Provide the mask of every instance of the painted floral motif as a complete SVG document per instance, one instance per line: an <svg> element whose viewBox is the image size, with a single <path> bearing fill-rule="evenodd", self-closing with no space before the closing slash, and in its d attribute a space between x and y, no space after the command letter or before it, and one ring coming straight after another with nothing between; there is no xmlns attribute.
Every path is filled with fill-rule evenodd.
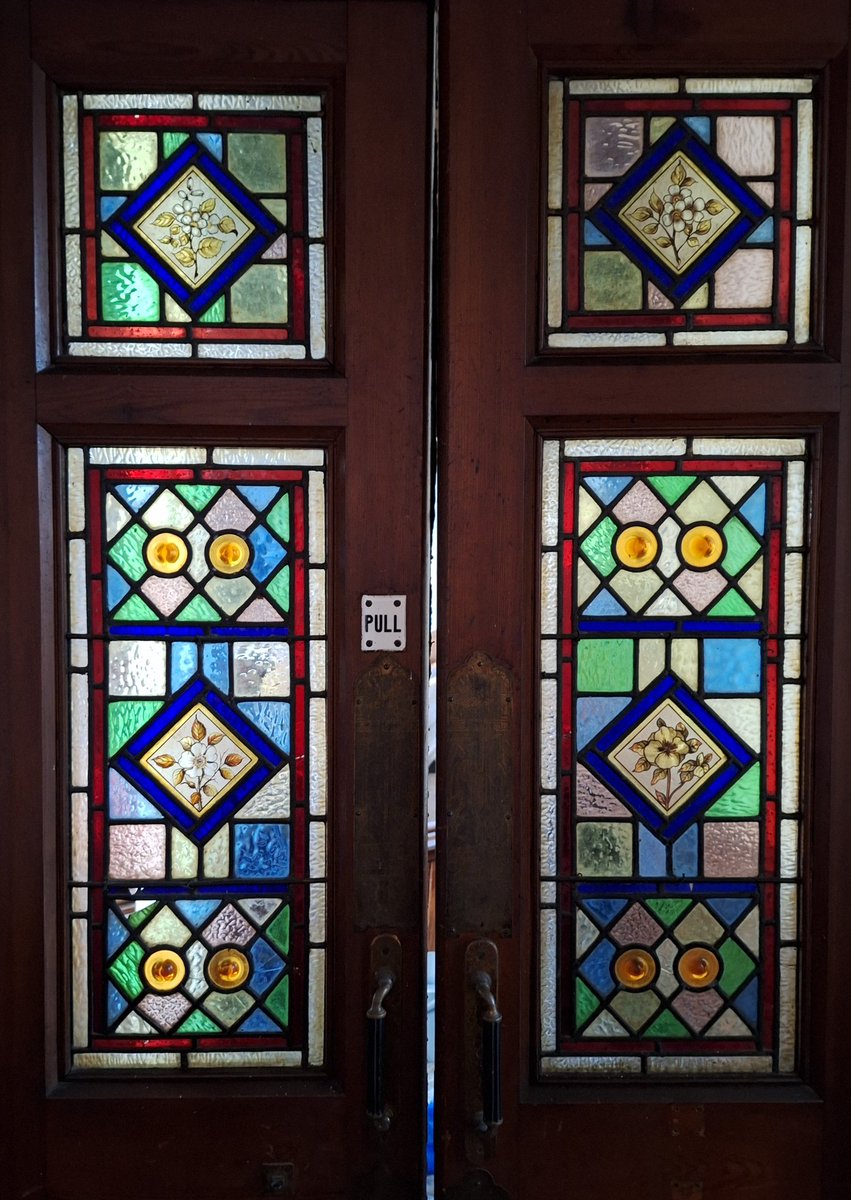
<svg viewBox="0 0 851 1200"><path fill-rule="evenodd" d="M202 794L211 800L217 793L216 775L220 775L224 781L234 778L234 769L244 762L243 756L235 751L221 756L216 748L226 736L221 732L207 733L207 727L197 718L192 723L190 735L181 738L180 742L183 752L177 760L170 754L164 752L153 759L157 766L165 769L177 766L171 778L174 786L189 789L191 804L199 811L203 806Z"/></svg>
<svg viewBox="0 0 851 1200"><path fill-rule="evenodd" d="M198 277L198 258L216 259L225 247L225 241L215 233L237 236L237 227L232 215L227 212L221 215L216 212L217 197L206 194L206 189L198 183L194 176L190 175L186 181L186 186L177 191L177 202L171 206L174 211L162 210L153 220L153 225L160 229L168 229L168 233L159 239L160 243L170 248L174 257L181 266L194 268L194 275Z"/></svg>
<svg viewBox="0 0 851 1200"><path fill-rule="evenodd" d="M645 240L650 240L663 249L670 249L678 266L683 262L685 246L693 251L698 250L713 231L713 218L729 210L729 205L715 196L698 194L691 189L698 181L680 157L670 174L670 183L664 196L660 196L653 188L647 205L639 205L627 213L632 221L641 226Z"/></svg>
<svg viewBox="0 0 851 1200"><path fill-rule="evenodd" d="M638 741L630 748L640 756L632 769L634 773L641 774L653 769L650 784L654 789L659 782L665 781L665 791L655 790L655 798L666 811L671 809L678 791L693 779L701 777L707 773L714 755L711 751L700 752L695 759L687 759L688 754L697 752L702 743L699 738L688 736L688 730L684 722L678 722L674 728L669 727L661 717L657 719L657 729L649 739ZM677 786L671 789L675 770L678 778Z"/></svg>

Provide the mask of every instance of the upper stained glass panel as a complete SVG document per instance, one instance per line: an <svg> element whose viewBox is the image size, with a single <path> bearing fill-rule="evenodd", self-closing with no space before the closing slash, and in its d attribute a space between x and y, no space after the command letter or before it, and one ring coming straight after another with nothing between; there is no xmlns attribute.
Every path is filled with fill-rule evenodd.
<svg viewBox="0 0 851 1200"><path fill-rule="evenodd" d="M813 341L812 313L814 213L814 86L812 78L737 78L571 79L549 79L547 198L544 253L546 286L542 338L544 350L632 347L801 346Z"/></svg>
<svg viewBox="0 0 851 1200"><path fill-rule="evenodd" d="M327 360L325 98L321 95L224 95L188 94L67 94L62 97L63 147L62 239L64 298L62 352L71 356L286 360L291 363Z"/></svg>

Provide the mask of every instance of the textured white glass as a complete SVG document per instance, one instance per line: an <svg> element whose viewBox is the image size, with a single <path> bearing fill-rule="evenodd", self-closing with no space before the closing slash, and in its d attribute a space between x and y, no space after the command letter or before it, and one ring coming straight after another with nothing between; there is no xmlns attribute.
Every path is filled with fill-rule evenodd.
<svg viewBox="0 0 851 1200"><path fill-rule="evenodd" d="M797 820L791 818L781 819L780 848L780 872L781 878L788 879L795 878L798 873L798 859L799 825Z"/></svg>
<svg viewBox="0 0 851 1200"><path fill-rule="evenodd" d="M322 473L315 471L310 471L308 477L308 540L309 558L311 563L323 563L325 559L325 508L324 479Z"/></svg>
<svg viewBox="0 0 851 1200"><path fill-rule="evenodd" d="M585 488L580 487L578 493L577 532L581 535L594 523L602 511L601 507Z"/></svg>
<svg viewBox="0 0 851 1200"><path fill-rule="evenodd" d="M551 793L544 793L541 797L541 828L540 851L540 871L542 876L555 876L557 868L556 846L557 828L557 797Z"/></svg>
<svg viewBox="0 0 851 1200"><path fill-rule="evenodd" d="M78 102L76 97L71 95L63 97L63 137L64 159L64 202L65 224L72 229L80 225L80 195L79 186L80 178L78 116Z"/></svg>
<svg viewBox="0 0 851 1200"><path fill-rule="evenodd" d="M801 671L801 646L799 641L794 639L784 643L784 653L783 672L785 677L792 679L800 677Z"/></svg>
<svg viewBox="0 0 851 1200"><path fill-rule="evenodd" d="M320 1066L324 1060L325 990L326 958L324 950L311 950L309 954L308 1015L308 1063L312 1066Z"/></svg>
<svg viewBox="0 0 851 1200"><path fill-rule="evenodd" d="M786 547L802 547L804 539L805 481L805 467L803 462L793 461L788 464L787 473L786 504Z"/></svg>
<svg viewBox="0 0 851 1200"><path fill-rule="evenodd" d="M112 493L106 495L105 512L105 520L107 541L112 541L117 535L132 519L130 512L118 500Z"/></svg>
<svg viewBox="0 0 851 1200"><path fill-rule="evenodd" d="M87 634L87 605L85 547L83 539L75 538L70 541L68 549L69 567L69 633L74 634Z"/></svg>
<svg viewBox="0 0 851 1200"><path fill-rule="evenodd" d="M86 913L88 910L88 888L73 887L71 890L71 909L72 913L77 914Z"/></svg>
<svg viewBox="0 0 851 1200"><path fill-rule="evenodd" d="M73 1064L76 1069L118 1069L122 1068L145 1069L179 1068L181 1064L179 1053L147 1052L140 1053L118 1052L101 1053L93 1052L73 1055Z"/></svg>
<svg viewBox="0 0 851 1200"><path fill-rule="evenodd" d="M310 690L314 692L324 692L326 688L326 643L321 641L312 641L309 648L309 678Z"/></svg>
<svg viewBox="0 0 851 1200"><path fill-rule="evenodd" d="M85 675L73 674L70 681L71 703L70 707L71 729L71 786L85 788L88 783L88 761L89 739L88 698L87 679Z"/></svg>
<svg viewBox="0 0 851 1200"><path fill-rule="evenodd" d="M796 343L808 342L810 335L811 273L812 247L812 232L810 227L799 227L796 231L795 305L794 335Z"/></svg>
<svg viewBox="0 0 851 1200"><path fill-rule="evenodd" d="M212 450L212 461L217 465L250 466L324 466L324 451L316 449L302 448L269 448L265 447L243 448L231 448L222 447Z"/></svg>
<svg viewBox="0 0 851 1200"><path fill-rule="evenodd" d="M276 111L315 112L321 111L321 97L314 95L262 95L240 94L201 94L198 98L199 109L230 111L240 110L253 112Z"/></svg>
<svg viewBox="0 0 851 1200"><path fill-rule="evenodd" d="M812 203L813 197L813 100L799 100L797 107L797 130L798 136L797 159L796 215L799 221L811 220L813 213Z"/></svg>
<svg viewBox="0 0 851 1200"><path fill-rule="evenodd" d="M557 774L556 752L557 742L557 682L553 679L542 679L541 684L541 713L540 718L541 740L541 788L552 789L556 788Z"/></svg>
<svg viewBox="0 0 851 1200"><path fill-rule="evenodd" d="M773 175L775 163L775 121L772 116L719 116L716 123L716 151L735 172L741 175Z"/></svg>
<svg viewBox="0 0 851 1200"><path fill-rule="evenodd" d="M663 639L648 638L639 640L638 649L638 669L639 687L642 691L665 669L665 650L666 644Z"/></svg>
<svg viewBox="0 0 851 1200"><path fill-rule="evenodd" d="M710 699L705 700L708 708L715 712L751 750L759 754L761 747L761 731L762 701L758 699L737 698L733 699Z"/></svg>
<svg viewBox="0 0 851 1200"><path fill-rule="evenodd" d="M323 156L322 151L322 120L318 118L308 118L306 122L308 226L308 236L320 238L324 236Z"/></svg>
<svg viewBox="0 0 851 1200"><path fill-rule="evenodd" d="M171 838L171 872L174 877L180 879L191 879L197 876L199 855L197 846L177 829L172 829Z"/></svg>
<svg viewBox="0 0 851 1200"><path fill-rule="evenodd" d="M790 553L786 556L784 574L784 630L787 635L794 635L801 633L801 620L803 589L803 559L800 553Z"/></svg>
<svg viewBox="0 0 851 1200"><path fill-rule="evenodd" d="M782 884L780 888L780 937L782 941L793 941L797 939L798 933L798 887L794 884Z"/></svg>
<svg viewBox="0 0 851 1200"><path fill-rule="evenodd" d="M557 644L555 640L548 639L541 642L541 673L547 675L551 675L555 673L558 665L557 648Z"/></svg>
<svg viewBox="0 0 851 1200"><path fill-rule="evenodd" d="M779 1068L781 1072L790 1073L795 1069L797 997L797 949L790 947L785 947L780 949L780 973L779 996L780 1002L779 1025Z"/></svg>
<svg viewBox="0 0 851 1200"><path fill-rule="evenodd" d="M212 1051L210 1052L190 1052L187 1056L188 1067L213 1069L227 1067L257 1068L261 1067L284 1068L300 1068L302 1064L302 1055L300 1051ZM179 1056L173 1055L178 1061L175 1065L180 1065ZM133 1058L133 1055L124 1055L123 1058Z"/></svg>
<svg viewBox="0 0 851 1200"><path fill-rule="evenodd" d="M552 1051L556 1048L556 983L557 959L556 951L557 935L557 922L556 913L551 910L543 910L540 915L540 994L541 1050L544 1053Z"/></svg>
<svg viewBox="0 0 851 1200"><path fill-rule="evenodd" d="M73 793L71 805L71 877L73 881L82 882L88 880L88 799L86 793Z"/></svg>
<svg viewBox="0 0 851 1200"><path fill-rule="evenodd" d="M145 926L140 935L140 939L148 946L152 946L164 944L171 946L183 947L192 937L191 931L168 906L161 908Z"/></svg>
<svg viewBox="0 0 851 1200"><path fill-rule="evenodd" d="M309 247L309 270L310 350L312 358L324 358L326 351L326 298L324 245L312 243Z"/></svg>
<svg viewBox="0 0 851 1200"><path fill-rule="evenodd" d="M229 873L229 829L226 825L206 843L203 852L204 875L208 878L226 878Z"/></svg>
<svg viewBox="0 0 851 1200"><path fill-rule="evenodd" d="M165 465L183 465L202 464L207 461L207 452L204 448L182 446L178 447L164 446L159 447L143 446L113 446L109 447L91 447L90 452L91 462L96 465L130 464L135 465L150 466L152 462Z"/></svg>
<svg viewBox="0 0 851 1200"><path fill-rule="evenodd" d="M682 438L661 437L653 438L601 438L569 439L564 442L565 456L582 458L589 457L633 457L682 455L686 453L686 440Z"/></svg>
<svg viewBox="0 0 851 1200"><path fill-rule="evenodd" d="M796 684L783 684L782 693L781 808L786 813L798 812L799 807L800 777L800 731L801 709L801 686Z"/></svg>
<svg viewBox="0 0 851 1200"><path fill-rule="evenodd" d="M290 651L287 643L254 641L250 642L234 642L233 647L233 690L236 697L256 697L269 696L284 697L290 695Z"/></svg>
<svg viewBox="0 0 851 1200"><path fill-rule="evenodd" d="M698 643L696 639L674 639L671 643L671 670L675 673L693 690L698 690Z"/></svg>
<svg viewBox="0 0 851 1200"><path fill-rule="evenodd" d="M806 444L803 438L775 438L753 437L745 438L700 436L692 440L692 452L699 455L718 456L799 456L805 454Z"/></svg>
<svg viewBox="0 0 851 1200"><path fill-rule="evenodd" d="M541 632L544 635L557 633L558 589L558 556L554 553L544 553L541 559Z"/></svg>
<svg viewBox="0 0 851 1200"><path fill-rule="evenodd" d="M557 884L553 881L543 881L540 887L540 899L542 905L555 905L557 900Z"/></svg>
<svg viewBox="0 0 851 1200"><path fill-rule="evenodd" d="M240 810L240 817L246 819L287 819L290 814L290 788L289 765L285 767L267 783Z"/></svg>
<svg viewBox="0 0 851 1200"><path fill-rule="evenodd" d="M309 917L308 932L309 940L314 943L324 942L326 938L326 884L316 884L309 887Z"/></svg>
<svg viewBox="0 0 851 1200"><path fill-rule="evenodd" d="M72 1033L74 1046L84 1046L88 1044L88 952L87 935L88 923L84 920L72 920L72 1000L73 1028Z"/></svg>
<svg viewBox="0 0 851 1200"><path fill-rule="evenodd" d="M788 338L785 330L741 330L731 329L719 331L697 331L675 332L673 336L673 344L678 345L697 346L723 344L737 345L754 344L785 344Z"/></svg>
<svg viewBox="0 0 851 1200"><path fill-rule="evenodd" d="M548 206L552 209L560 209L562 202L564 83L559 80L550 80L548 91Z"/></svg>
<svg viewBox="0 0 851 1200"><path fill-rule="evenodd" d="M569 91L571 95L619 95L634 94L643 95L676 93L679 89L679 80L674 78L651 78L647 79L582 79L569 81Z"/></svg>
<svg viewBox="0 0 851 1200"><path fill-rule="evenodd" d="M75 668L85 668L88 664L88 647L86 642L81 639L72 639L70 646L70 665Z"/></svg>
<svg viewBox="0 0 851 1200"><path fill-rule="evenodd" d="M172 342L133 342L111 341L101 342L88 341L70 343L66 349L70 356L101 357L162 358L191 358L191 346Z"/></svg>
<svg viewBox="0 0 851 1200"><path fill-rule="evenodd" d="M193 99L191 94L176 93L166 94L134 93L109 93L107 94L88 94L83 97L84 109L97 109L116 110L120 109L143 110L166 109L192 109Z"/></svg>
<svg viewBox="0 0 851 1200"><path fill-rule="evenodd" d="M685 91L694 94L708 94L726 92L737 94L759 93L774 94L792 93L797 94L809 94L812 90L812 80L800 78L716 78L694 77L685 80Z"/></svg>
<svg viewBox="0 0 851 1200"><path fill-rule="evenodd" d="M548 345L553 348L591 348L660 347L666 345L665 334L628 332L601 332L599 333L553 333L548 336Z"/></svg>
<svg viewBox="0 0 851 1200"><path fill-rule="evenodd" d="M79 337L82 333L82 273L81 240L77 234L70 234L65 237L65 277L68 336Z"/></svg>
<svg viewBox="0 0 851 1200"><path fill-rule="evenodd" d="M542 543L546 546L556 545L558 533L558 515L559 441L548 440L543 443L542 454L542 512L541 531Z"/></svg>
<svg viewBox="0 0 851 1200"><path fill-rule="evenodd" d="M323 821L312 821L309 826L309 836L308 869L311 877L320 878L324 877L326 873L326 829Z"/></svg>
<svg viewBox="0 0 851 1200"><path fill-rule="evenodd" d="M563 313L562 306L563 280L562 218L552 216L547 218L547 322L549 326L556 327L562 324Z"/></svg>
<svg viewBox="0 0 851 1200"><path fill-rule="evenodd" d="M310 811L312 815L324 815L327 807L327 746L326 723L326 701L321 698L312 698L309 703L310 722L308 755L309 761Z"/></svg>
<svg viewBox="0 0 851 1200"><path fill-rule="evenodd" d="M325 590L325 570L314 569L309 571L309 631L311 636L324 636L326 631Z"/></svg>
<svg viewBox="0 0 851 1200"><path fill-rule="evenodd" d="M67 482L68 528L69 532L82 532L85 528L85 499L83 474L84 466L84 460L83 451L77 448L70 448L67 455Z"/></svg>
<svg viewBox="0 0 851 1200"><path fill-rule="evenodd" d="M166 643L139 639L130 641L117 640L109 643L109 691L111 695L142 696L163 696L166 692Z"/></svg>
<svg viewBox="0 0 851 1200"><path fill-rule="evenodd" d="M201 343L197 347L198 358L243 360L260 359L266 360L283 359L303 359L307 356L304 345L296 345L256 343L211 343Z"/></svg>
<svg viewBox="0 0 851 1200"><path fill-rule="evenodd" d="M648 1070L655 1074L665 1073L676 1074L754 1074L771 1073L773 1064L770 1056L754 1055L724 1057L685 1056L651 1057L648 1061Z"/></svg>
<svg viewBox="0 0 851 1200"><path fill-rule="evenodd" d="M149 529L175 529L181 531L185 530L194 520L194 514L178 497L174 492L166 489L145 509L142 520Z"/></svg>
<svg viewBox="0 0 851 1200"><path fill-rule="evenodd" d="M541 1059L541 1074L546 1075L595 1074L603 1070L611 1074L635 1074L641 1072L641 1060L637 1058L608 1056L600 1057L590 1056L549 1056Z"/></svg>
<svg viewBox="0 0 851 1200"><path fill-rule="evenodd" d="M596 589L600 580L587 564L581 558L577 561L576 572L576 600L581 607Z"/></svg>

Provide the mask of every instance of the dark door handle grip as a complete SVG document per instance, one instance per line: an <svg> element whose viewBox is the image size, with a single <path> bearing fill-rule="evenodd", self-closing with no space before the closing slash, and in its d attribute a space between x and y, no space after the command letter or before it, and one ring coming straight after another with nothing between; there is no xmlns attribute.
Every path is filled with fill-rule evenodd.
<svg viewBox="0 0 851 1200"><path fill-rule="evenodd" d="M472 982L482 1005L480 1013L481 1037L481 1075L482 1119L484 1125L490 1130L503 1122L501 1087L501 1028L502 1016L498 1009L493 990L493 980L486 971L475 972Z"/></svg>
<svg viewBox="0 0 851 1200"><path fill-rule="evenodd" d="M388 967L383 967L375 972L375 988L370 1006L367 1011L367 1114L381 1130L389 1127L389 1119L385 1110L384 1085L386 1011L384 1003L396 980L395 972Z"/></svg>

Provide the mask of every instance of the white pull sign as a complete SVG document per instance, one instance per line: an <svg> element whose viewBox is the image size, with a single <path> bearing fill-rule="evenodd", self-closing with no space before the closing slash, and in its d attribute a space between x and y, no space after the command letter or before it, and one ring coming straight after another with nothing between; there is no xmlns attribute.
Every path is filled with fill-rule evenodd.
<svg viewBox="0 0 851 1200"><path fill-rule="evenodd" d="M406 648L406 595L364 595L361 602L362 626L361 649L365 651L400 651Z"/></svg>

